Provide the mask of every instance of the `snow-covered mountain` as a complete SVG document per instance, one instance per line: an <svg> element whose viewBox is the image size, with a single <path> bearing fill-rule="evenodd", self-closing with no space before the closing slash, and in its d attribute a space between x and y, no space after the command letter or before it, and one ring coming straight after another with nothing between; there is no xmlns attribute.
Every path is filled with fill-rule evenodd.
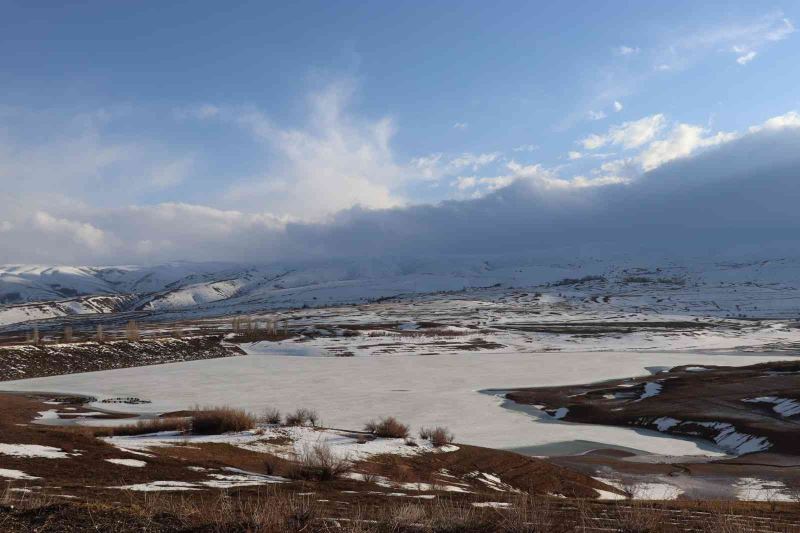
<svg viewBox="0 0 800 533"><path fill-rule="evenodd" d="M738 262L599 259L568 260L510 257L473 257L432 258L350 259L268 265L182 262L153 266L70 267L66 266L18 265L0 266L0 325L79 314L142 311L161 313L184 311L198 316L275 308L313 307L343 303L358 303L388 297L493 286L531 288L579 297L623 297L630 306L665 312L670 311L711 315L800 317L800 260L783 258Z"/></svg>

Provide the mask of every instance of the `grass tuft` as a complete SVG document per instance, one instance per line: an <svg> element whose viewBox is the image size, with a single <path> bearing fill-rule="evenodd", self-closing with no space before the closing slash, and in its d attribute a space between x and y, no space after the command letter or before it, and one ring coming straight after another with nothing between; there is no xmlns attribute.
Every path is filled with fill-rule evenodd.
<svg viewBox="0 0 800 533"><path fill-rule="evenodd" d="M190 421L186 418L156 418L154 419L141 420L133 424L110 428L110 434L114 436L134 436L169 431L187 432L190 428Z"/></svg>

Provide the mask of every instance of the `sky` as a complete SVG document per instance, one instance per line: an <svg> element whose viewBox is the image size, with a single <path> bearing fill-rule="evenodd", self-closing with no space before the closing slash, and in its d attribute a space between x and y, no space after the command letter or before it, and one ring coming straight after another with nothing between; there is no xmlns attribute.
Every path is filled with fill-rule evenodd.
<svg viewBox="0 0 800 533"><path fill-rule="evenodd" d="M790 253L797 250L800 225L800 67L800 5L795 2L435 2L243 2L231 7L218 2L0 2L0 262L81 264L146 263L175 260L267 261L302 257L507 253L565 249L584 252L658 250L668 253Z"/></svg>

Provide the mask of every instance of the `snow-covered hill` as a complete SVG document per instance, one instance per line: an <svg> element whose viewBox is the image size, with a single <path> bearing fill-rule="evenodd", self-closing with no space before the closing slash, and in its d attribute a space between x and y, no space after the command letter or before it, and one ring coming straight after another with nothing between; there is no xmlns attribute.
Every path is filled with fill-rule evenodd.
<svg viewBox="0 0 800 533"><path fill-rule="evenodd" d="M197 316L276 308L314 307L344 303L359 303L384 298L498 285L555 293L575 299L612 298L625 308L660 313L681 313L698 315L795 318L800 316L800 260L783 258L736 262L645 260L567 260L511 257L348 259L263 265L242 265L219 263L175 263L153 266L86 267L10 265L0 267L0 325L78 314L141 311L156 313L185 312Z"/></svg>

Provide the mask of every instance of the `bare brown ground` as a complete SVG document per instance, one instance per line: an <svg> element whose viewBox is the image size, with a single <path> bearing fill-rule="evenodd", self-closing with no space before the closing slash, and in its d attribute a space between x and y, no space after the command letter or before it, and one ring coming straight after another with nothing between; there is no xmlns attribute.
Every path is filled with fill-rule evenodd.
<svg viewBox="0 0 800 533"><path fill-rule="evenodd" d="M692 502L644 504L622 502L605 503L581 499L595 495L593 489L614 490L573 470L512 453L461 445L457 452L408 457L382 456L355 464L353 470L367 474L366 482L343 479L324 482L294 481L274 485L223 490L214 488L177 494L129 492L111 487L164 480L198 482L208 478L201 468L216 471L232 467L255 473L285 475L292 467L292 462L271 455L244 450L225 444L192 444L150 449L149 457L128 453L95 438L91 429L56 428L29 424L39 411L54 407L43 403L40 396L0 395L0 442L10 444L36 444L58 448L75 455L62 459L18 458L0 454L0 468L19 470L42 479L8 482L0 490L0 531L25 532L112 531L116 532L207 531L431 532L604 531L750 531L755 523L763 531L798 531L800 511L796 505ZM433 483L429 490L409 491L405 498L392 495L397 489L382 487L369 480L374 473L402 483ZM476 471L493 473L521 493L497 492L467 475ZM146 461L145 468L132 468L106 462L113 457ZM454 493L441 490L453 478L466 485L469 493ZM501 502L507 508L475 507L472 503ZM412 498L417 494L433 496L432 500Z"/></svg>

